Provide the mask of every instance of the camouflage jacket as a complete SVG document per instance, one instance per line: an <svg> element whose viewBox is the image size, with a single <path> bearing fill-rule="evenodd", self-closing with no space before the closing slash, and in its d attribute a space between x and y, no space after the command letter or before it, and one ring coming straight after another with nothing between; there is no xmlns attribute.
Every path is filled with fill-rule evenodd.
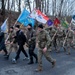
<svg viewBox="0 0 75 75"><path fill-rule="evenodd" d="M10 42L14 41L15 32L14 34L14 32L10 32L9 35L8 39Z"/></svg>
<svg viewBox="0 0 75 75"><path fill-rule="evenodd" d="M44 49L42 48L47 47L48 48L49 47L51 42L50 43L51 39L48 32L45 30L43 30L39 32L38 35L38 44L39 48L40 48Z"/></svg>
<svg viewBox="0 0 75 75"><path fill-rule="evenodd" d="M57 39L62 39L63 37L63 31L61 30L57 30L57 34L56 35Z"/></svg>
<svg viewBox="0 0 75 75"><path fill-rule="evenodd" d="M27 41L28 45L35 44L36 40L36 35L35 30L31 29L33 30L27 31L26 35L27 37Z"/></svg>
<svg viewBox="0 0 75 75"><path fill-rule="evenodd" d="M72 31L68 31L67 39L73 39L73 32Z"/></svg>

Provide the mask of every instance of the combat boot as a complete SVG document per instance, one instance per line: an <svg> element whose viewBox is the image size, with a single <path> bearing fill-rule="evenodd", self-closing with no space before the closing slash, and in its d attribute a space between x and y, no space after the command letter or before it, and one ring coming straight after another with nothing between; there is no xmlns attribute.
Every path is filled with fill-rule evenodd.
<svg viewBox="0 0 75 75"><path fill-rule="evenodd" d="M8 54L5 58L7 61L9 59L9 55Z"/></svg>
<svg viewBox="0 0 75 75"><path fill-rule="evenodd" d="M30 57L30 63L29 61L28 65L33 64L34 64L33 59L33 57Z"/></svg>
<svg viewBox="0 0 75 75"><path fill-rule="evenodd" d="M56 61L55 59L52 63L52 68L54 68L56 63Z"/></svg>
<svg viewBox="0 0 75 75"><path fill-rule="evenodd" d="M66 53L66 55L70 55L72 53L68 52L70 53Z"/></svg>
<svg viewBox="0 0 75 75"><path fill-rule="evenodd" d="M62 47L64 48L64 52L66 52L66 48Z"/></svg>
<svg viewBox="0 0 75 75"><path fill-rule="evenodd" d="M59 49L58 51L57 49L56 53L60 53Z"/></svg>
<svg viewBox="0 0 75 75"><path fill-rule="evenodd" d="M38 68L34 70L37 72L41 72L43 70L42 67L38 67Z"/></svg>

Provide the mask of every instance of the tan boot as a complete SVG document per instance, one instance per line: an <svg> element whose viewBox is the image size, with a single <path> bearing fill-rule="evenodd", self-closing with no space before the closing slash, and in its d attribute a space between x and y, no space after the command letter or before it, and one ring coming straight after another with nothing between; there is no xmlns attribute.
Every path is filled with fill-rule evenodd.
<svg viewBox="0 0 75 75"><path fill-rule="evenodd" d="M55 59L52 63L52 68L54 68L56 63L56 61Z"/></svg>
<svg viewBox="0 0 75 75"><path fill-rule="evenodd" d="M34 70L37 72L39 72L43 70L42 67L38 67L38 68Z"/></svg>

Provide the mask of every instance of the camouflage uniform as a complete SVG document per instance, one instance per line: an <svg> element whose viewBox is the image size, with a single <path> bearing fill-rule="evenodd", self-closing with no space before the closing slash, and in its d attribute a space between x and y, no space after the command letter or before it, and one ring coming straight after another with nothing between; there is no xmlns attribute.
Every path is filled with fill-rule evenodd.
<svg viewBox="0 0 75 75"><path fill-rule="evenodd" d="M14 50L15 50L16 53L18 49L18 47L16 43L12 43L14 44L9 44L8 54L9 56L13 49ZM15 34L14 32L10 32L9 35L8 40L10 43L14 41L15 39L12 37L16 35Z"/></svg>
<svg viewBox="0 0 75 75"><path fill-rule="evenodd" d="M49 27L45 29L49 34L50 38L51 36L51 29L50 31L51 27L50 29ZM51 46L49 48L50 51L52 51L52 43Z"/></svg>
<svg viewBox="0 0 75 75"><path fill-rule="evenodd" d="M73 36L73 32L68 30L67 34L68 32L66 41L67 49L67 54L70 54L70 50L72 43Z"/></svg>
<svg viewBox="0 0 75 75"><path fill-rule="evenodd" d="M26 34L27 36L27 41L29 50L30 62L27 64L33 64L34 63L33 58L33 56L36 60L36 64L38 61L37 54L34 52L36 44L36 33L34 29L30 29L32 30L28 30Z"/></svg>
<svg viewBox="0 0 75 75"><path fill-rule="evenodd" d="M44 55L49 62L54 63L54 59L50 56L49 50L50 42L51 44L51 39L47 31L45 30L43 30L39 32L38 35L38 61L39 67L42 67L42 56ZM46 46L47 48L47 50L44 54L43 50Z"/></svg>
<svg viewBox="0 0 75 75"><path fill-rule="evenodd" d="M51 28L53 29L50 31L51 40L54 36L53 42L52 40L51 46L51 50L52 48L56 49L57 44L56 43L56 36L54 37L55 34L56 32L55 28Z"/></svg>
<svg viewBox="0 0 75 75"><path fill-rule="evenodd" d="M63 43L63 30L57 30L56 38L57 46L57 51L55 52L59 52L61 47L62 47Z"/></svg>
<svg viewBox="0 0 75 75"><path fill-rule="evenodd" d="M73 36L73 41L72 45L75 50L75 31L74 29Z"/></svg>

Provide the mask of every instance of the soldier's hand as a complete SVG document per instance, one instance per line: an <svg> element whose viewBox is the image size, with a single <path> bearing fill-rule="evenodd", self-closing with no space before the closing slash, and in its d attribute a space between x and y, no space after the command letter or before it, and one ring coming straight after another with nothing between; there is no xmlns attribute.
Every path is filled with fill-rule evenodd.
<svg viewBox="0 0 75 75"><path fill-rule="evenodd" d="M38 48L38 43L36 43L36 48Z"/></svg>
<svg viewBox="0 0 75 75"><path fill-rule="evenodd" d="M73 42L74 41L70 42L73 43Z"/></svg>
<svg viewBox="0 0 75 75"><path fill-rule="evenodd" d="M12 44L13 44L13 42L9 43Z"/></svg>
<svg viewBox="0 0 75 75"><path fill-rule="evenodd" d="M9 41L5 41L5 44L10 44L10 42Z"/></svg>
<svg viewBox="0 0 75 75"><path fill-rule="evenodd" d="M26 46L27 47L28 47L27 43Z"/></svg>
<svg viewBox="0 0 75 75"><path fill-rule="evenodd" d="M28 40L31 41L31 39Z"/></svg>
<svg viewBox="0 0 75 75"><path fill-rule="evenodd" d="M46 46L43 50L44 54L47 50L47 49Z"/></svg>

